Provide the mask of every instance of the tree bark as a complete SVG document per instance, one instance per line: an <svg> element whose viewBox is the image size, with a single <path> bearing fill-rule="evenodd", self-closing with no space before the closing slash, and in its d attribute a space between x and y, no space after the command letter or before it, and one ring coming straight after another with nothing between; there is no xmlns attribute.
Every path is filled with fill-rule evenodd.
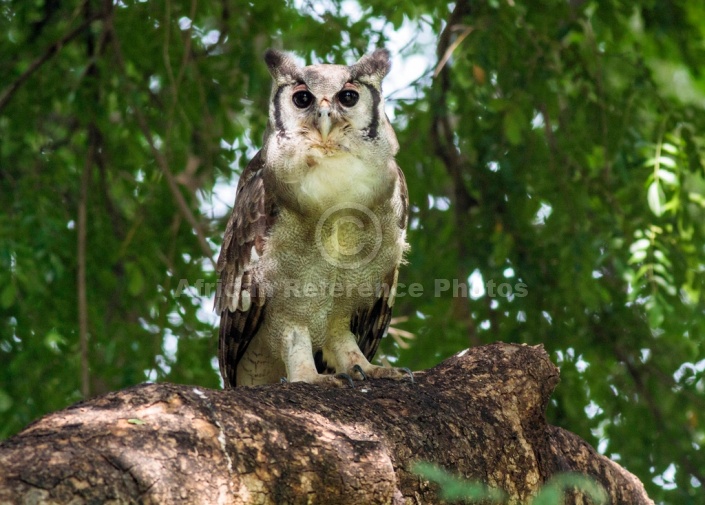
<svg viewBox="0 0 705 505"><path fill-rule="evenodd" d="M355 388L329 389L302 383L248 387L220 391L175 384L145 384L98 397L42 418L0 445L0 503L101 503L356 504L439 504L438 488L410 472L415 461L430 461L462 476L504 489L510 497L507 503L524 503L553 475L570 470L587 474L604 486L613 504L652 504L638 479L614 462L602 456L580 438L560 428L547 425L544 414L550 395L559 380L559 373L541 346L535 347L499 343L463 351L430 370L414 374L417 382L381 380L356 382ZM576 492L565 503L587 503Z"/></svg>

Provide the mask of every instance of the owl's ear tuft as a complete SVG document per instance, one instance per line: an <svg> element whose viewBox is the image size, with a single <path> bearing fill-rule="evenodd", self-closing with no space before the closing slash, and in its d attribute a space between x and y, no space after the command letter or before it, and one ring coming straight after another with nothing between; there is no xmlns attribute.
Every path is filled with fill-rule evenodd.
<svg viewBox="0 0 705 505"><path fill-rule="evenodd" d="M268 49L265 53L264 58L273 79L279 84L281 84L286 81L295 80L300 80L301 70L294 59L290 54L280 51L272 49Z"/></svg>
<svg viewBox="0 0 705 505"><path fill-rule="evenodd" d="M362 80L366 77L379 87L383 78L387 75L391 67L390 52L384 48L379 48L373 52L365 55L356 63L351 67L351 72L354 80Z"/></svg>

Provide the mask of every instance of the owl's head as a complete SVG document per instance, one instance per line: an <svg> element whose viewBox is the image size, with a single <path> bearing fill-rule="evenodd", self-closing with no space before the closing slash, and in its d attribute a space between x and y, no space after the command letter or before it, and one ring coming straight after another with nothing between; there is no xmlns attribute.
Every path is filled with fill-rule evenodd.
<svg viewBox="0 0 705 505"><path fill-rule="evenodd" d="M350 66L323 64L301 67L289 54L270 49L265 53L265 59L273 79L273 84L269 114L269 134L300 141L306 141L327 149L351 151L373 144L394 155L398 149L396 138L385 113L381 84L390 68L390 57L387 49L378 49Z"/></svg>

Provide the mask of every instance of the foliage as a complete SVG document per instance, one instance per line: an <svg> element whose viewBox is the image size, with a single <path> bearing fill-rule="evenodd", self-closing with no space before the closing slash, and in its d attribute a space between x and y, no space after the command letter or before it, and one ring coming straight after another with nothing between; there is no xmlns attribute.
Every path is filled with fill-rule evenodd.
<svg viewBox="0 0 705 505"><path fill-rule="evenodd" d="M437 483L440 488L440 496L443 500L454 501L463 501L467 503L481 502L498 503L504 503L506 499L506 494L500 490L488 487L482 483L468 481L454 476L436 465L420 462L414 466L413 471L425 479ZM554 476L545 483L531 500L529 505L563 505L566 491L573 489L590 498L590 502L597 505L608 503L608 498L604 488L592 479L584 475L575 473L562 473Z"/></svg>
<svg viewBox="0 0 705 505"><path fill-rule="evenodd" d="M609 499L606 492L602 486L591 478L581 474L571 473L565 473L554 476L544 485L533 499L531 505L563 505L566 491L572 489L577 490L589 498L592 503L605 505L609 503Z"/></svg>
<svg viewBox="0 0 705 505"><path fill-rule="evenodd" d="M540 8L525 0L470 2L355 0L280 2L140 0L0 0L0 437L7 437L38 416L91 395L152 379L217 386L215 320L209 313L215 277L212 266L231 201L219 200L258 146L264 130L270 83L261 55L267 46L285 47L309 61L351 61L367 50L385 43L395 50L395 74L404 59L427 58L427 72L389 100L402 149L397 157L407 176L412 204L409 262L399 280L423 288L398 299L396 314L410 317L398 327L416 334L407 349L387 338L382 349L390 359L419 370L463 348L497 340L544 344L561 367L562 381L547 412L552 422L579 434L639 476L656 502L694 504L705 480L703 453L705 289L705 149L704 6L696 1L547 0ZM85 286L85 305L78 293Z"/></svg>
<svg viewBox="0 0 705 505"><path fill-rule="evenodd" d="M471 482L454 476L437 466L429 463L419 462L412 469L412 471L427 480L437 483L440 488L439 495L441 499L448 501L457 501L461 500L469 502L476 501L487 501L493 503L501 503L506 499L506 495L503 491L486 486L483 482Z"/></svg>

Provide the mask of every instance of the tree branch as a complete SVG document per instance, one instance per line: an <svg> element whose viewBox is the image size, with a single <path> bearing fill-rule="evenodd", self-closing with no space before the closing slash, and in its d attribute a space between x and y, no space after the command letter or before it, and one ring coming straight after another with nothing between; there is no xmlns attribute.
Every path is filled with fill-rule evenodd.
<svg viewBox="0 0 705 505"><path fill-rule="evenodd" d="M4 109L11 99L14 94L29 78L33 74L45 63L60 51L62 47L83 33L90 25L93 22L104 17L105 13L101 10L86 17L80 25L66 34L48 47L43 54L34 60L20 76L4 89L0 96L0 113Z"/></svg>
<svg viewBox="0 0 705 505"><path fill-rule="evenodd" d="M142 385L86 401L42 419L0 445L0 502L49 501L55 503L114 502L168 503L286 503L365 504L440 503L436 487L410 472L415 461L430 461L462 476L507 491L511 503L524 503L554 474L571 471L589 475L605 488L612 504L652 504L639 481L622 467L597 453L586 442L563 429L547 425L544 414L559 373L542 348L498 343L461 352L431 370L416 373L417 383L380 380L357 383L355 389L326 388L302 383L239 388L223 391L171 384ZM565 503L586 503L575 490Z"/></svg>
<svg viewBox="0 0 705 505"><path fill-rule="evenodd" d="M480 204L469 192L466 186L465 175L469 173L468 161L455 143L451 114L447 101L451 86L451 81L449 60L453 52L472 31L473 27L465 27L462 33L453 42L452 37L453 33L470 11L470 3L466 0L459 0L456 5L442 32L436 49L438 60L434 73L434 83L432 89L433 108L434 112L430 134L435 153L443 163L452 181L453 187L452 200L456 229L463 229L471 210ZM468 344L472 346L480 343L477 334L476 325L470 313L470 307L462 297L453 297L452 318L464 323L468 330ZM458 258L463 259L469 257L466 241L462 234L457 234L456 245ZM468 274L460 260L457 265L457 278L466 279ZM465 282L465 290L470 288Z"/></svg>

